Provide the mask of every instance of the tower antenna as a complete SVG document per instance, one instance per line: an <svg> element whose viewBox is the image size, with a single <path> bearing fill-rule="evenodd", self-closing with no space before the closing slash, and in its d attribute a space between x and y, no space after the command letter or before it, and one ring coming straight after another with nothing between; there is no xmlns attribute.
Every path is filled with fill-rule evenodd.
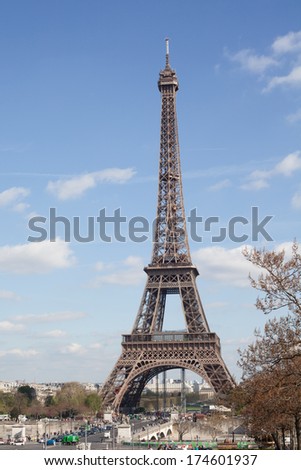
<svg viewBox="0 0 301 470"><path fill-rule="evenodd" d="M170 67L169 60L169 38L167 38L165 39L166 47L166 68L169 68Z"/></svg>

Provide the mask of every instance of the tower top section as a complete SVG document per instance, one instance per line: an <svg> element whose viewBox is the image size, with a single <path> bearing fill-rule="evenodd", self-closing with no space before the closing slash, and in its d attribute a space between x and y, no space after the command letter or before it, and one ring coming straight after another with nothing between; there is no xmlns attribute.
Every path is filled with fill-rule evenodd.
<svg viewBox="0 0 301 470"><path fill-rule="evenodd" d="M159 175L159 180L157 213L151 267L156 269L160 266L192 266L189 250L183 198L179 143L177 123L176 106L176 92L178 89L178 83L176 72L170 67L169 58L169 40L166 38L166 64L164 69L160 71L158 86L161 94L161 121L160 144Z"/></svg>
<svg viewBox="0 0 301 470"><path fill-rule="evenodd" d="M167 38L165 39L166 45L166 68L170 68L169 61L169 38Z"/></svg>
<svg viewBox="0 0 301 470"><path fill-rule="evenodd" d="M159 76L158 87L161 93L165 89L170 91L170 90L172 86L173 91L177 91L179 87L177 78L176 73L173 69L171 69L169 61L169 39L167 38L165 39L166 47L166 60L165 69L161 70Z"/></svg>

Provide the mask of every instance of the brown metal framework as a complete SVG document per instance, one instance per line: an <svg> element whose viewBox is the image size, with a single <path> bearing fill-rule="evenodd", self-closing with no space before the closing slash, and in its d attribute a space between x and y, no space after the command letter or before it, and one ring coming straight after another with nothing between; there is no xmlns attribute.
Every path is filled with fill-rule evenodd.
<svg viewBox="0 0 301 470"><path fill-rule="evenodd" d="M202 305L196 284L197 268L192 264L187 236L183 198L176 110L176 93L178 89L178 81L175 71L171 69L169 62L169 51L168 40L166 40L166 68L160 72L158 85L162 100L158 198L156 224L151 263L144 269L147 275L147 280L140 306L131 334L123 336L121 355L102 389L103 403L105 407L110 407L114 410L134 408L138 404L142 392L147 382L160 373L170 369L181 368L188 369L198 374L218 392L223 392L235 384L221 356L219 337L210 331ZM178 294L181 299L186 325L186 331L162 331L166 300L168 294Z"/></svg>

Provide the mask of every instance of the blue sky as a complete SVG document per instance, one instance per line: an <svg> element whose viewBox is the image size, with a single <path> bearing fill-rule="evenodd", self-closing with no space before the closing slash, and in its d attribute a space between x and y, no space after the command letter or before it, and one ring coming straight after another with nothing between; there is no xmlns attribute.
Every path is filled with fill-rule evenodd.
<svg viewBox="0 0 301 470"><path fill-rule="evenodd" d="M251 268L241 255L243 244L271 248L288 247L294 238L299 239L301 204L301 35L300 22L301 6L298 0L261 0L163 1L159 2L80 0L25 1L12 0L0 2L0 156L1 160L0 185L1 234L0 239L0 380L103 382L119 356L121 335L131 331L141 298L146 278L143 268L151 258L151 240L139 243L129 240L127 222L120 227L126 242L104 242L99 236L96 219L103 208L110 217L118 208L128 220L138 215L152 222L156 210L160 120L160 95L157 88L158 73L165 65L165 36L170 38L171 65L176 70L180 85L177 102L185 204L187 216L194 208L203 220L217 216L220 221L205 233L202 223L197 228L203 242L190 240L192 257L200 272L198 285L210 328L221 337L223 356L231 372L239 379L237 350L252 341L254 328L263 326L267 318L255 309L256 292L249 286L248 275ZM51 207L72 224L76 217L83 237L87 232L88 218L96 223L94 242L79 243L71 233L71 242L64 242L63 223L57 224L56 241L49 240L49 216ZM266 226L271 242L259 235L258 240L252 240L251 219L252 207L259 207L259 220L273 216ZM176 299L168 299L165 328L183 327L182 314ZM30 243L27 237L39 235L28 227L29 220L36 216L45 218L46 241ZM229 221L238 216L247 219L247 225L236 225L237 236L246 235L245 243L231 240L228 233ZM220 242L213 241L223 226L228 235ZM107 233L112 235L112 227L108 224Z"/></svg>

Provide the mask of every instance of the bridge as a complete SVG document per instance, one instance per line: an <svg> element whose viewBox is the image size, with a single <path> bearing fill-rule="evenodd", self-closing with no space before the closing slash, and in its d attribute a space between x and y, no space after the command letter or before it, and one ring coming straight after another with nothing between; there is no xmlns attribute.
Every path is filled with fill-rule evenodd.
<svg viewBox="0 0 301 470"><path fill-rule="evenodd" d="M152 425L147 426L138 430L132 434L132 439L136 441L136 440L141 441L158 441L162 439L167 439L172 436L173 432L173 426L171 421L169 422Z"/></svg>

